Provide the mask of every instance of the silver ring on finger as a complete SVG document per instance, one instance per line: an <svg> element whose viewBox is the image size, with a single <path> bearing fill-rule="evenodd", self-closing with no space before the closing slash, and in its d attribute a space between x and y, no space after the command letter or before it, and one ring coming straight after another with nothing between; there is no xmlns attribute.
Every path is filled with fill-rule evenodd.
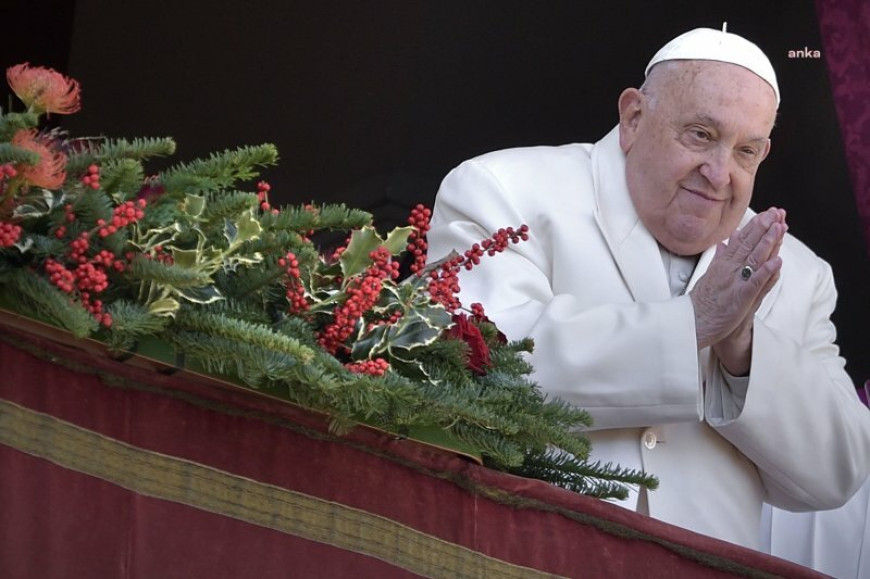
<svg viewBox="0 0 870 579"><path fill-rule="evenodd" d="M754 269L748 265L744 265L740 272L740 276L742 280L747 281L751 278L754 273Z"/></svg>

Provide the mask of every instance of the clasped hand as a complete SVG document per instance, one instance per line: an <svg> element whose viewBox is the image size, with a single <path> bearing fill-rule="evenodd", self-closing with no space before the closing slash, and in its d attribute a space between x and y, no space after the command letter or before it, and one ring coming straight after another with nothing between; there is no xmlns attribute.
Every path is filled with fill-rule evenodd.
<svg viewBox="0 0 870 579"><path fill-rule="evenodd" d="M779 251L787 229L784 209L771 208L753 217L747 225L732 234L727 243L719 243L709 267L690 292L694 309L697 341L699 350L710 345L726 370L734 376L748 375L751 364L752 331L754 315L763 299L778 280L782 264Z"/></svg>

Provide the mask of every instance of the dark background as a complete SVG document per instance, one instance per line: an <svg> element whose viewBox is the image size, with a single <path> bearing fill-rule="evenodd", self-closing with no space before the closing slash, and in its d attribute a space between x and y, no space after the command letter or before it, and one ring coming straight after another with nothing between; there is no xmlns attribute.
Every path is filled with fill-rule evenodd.
<svg viewBox="0 0 870 579"><path fill-rule="evenodd" d="M502 147L596 141L617 123L616 99L623 87L640 85L646 62L665 41L692 27L721 25L758 43L770 57L778 74L783 97L771 155L760 170L752 207L783 206L789 211L790 230L832 264L841 296L835 318L848 369L858 385L870 376L870 360L862 333L870 320L870 300L865 299L870 270L845 161L812 0L651 2L618 0L602 2L502 0L326 0L318 2L271 0L249 3L225 0L199 1L14 0L4 11L4 33L0 38L0 67L26 61L55 68L82 81L83 111L59 122L77 136L105 134L114 137L173 136L180 146L172 162L185 161L227 148L270 141L279 148L281 164L263 174L271 183L274 204L338 201L373 212L381 229L404 223L410 208L419 201L431 205L440 180L454 165L474 155ZM822 51L822 59L788 58L788 52L805 49ZM0 103L8 103L5 85Z"/></svg>

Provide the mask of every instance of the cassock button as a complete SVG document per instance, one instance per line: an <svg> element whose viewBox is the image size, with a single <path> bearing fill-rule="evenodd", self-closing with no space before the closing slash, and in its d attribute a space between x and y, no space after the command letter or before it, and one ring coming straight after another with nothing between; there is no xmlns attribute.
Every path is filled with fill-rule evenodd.
<svg viewBox="0 0 870 579"><path fill-rule="evenodd" d="M657 444L657 437L655 433L650 429L644 431L642 437L643 445L650 450L654 449Z"/></svg>

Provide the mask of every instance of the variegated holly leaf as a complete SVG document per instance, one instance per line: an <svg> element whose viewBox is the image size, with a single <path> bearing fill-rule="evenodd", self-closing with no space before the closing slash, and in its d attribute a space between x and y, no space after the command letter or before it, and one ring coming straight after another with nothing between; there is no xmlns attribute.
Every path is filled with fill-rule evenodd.
<svg viewBox="0 0 870 579"><path fill-rule="evenodd" d="M175 287L171 288L172 293L188 301L203 304L208 304L225 298L215 286L211 285L209 286L204 286L188 288L181 288Z"/></svg>
<svg viewBox="0 0 870 579"><path fill-rule="evenodd" d="M231 249L245 242L258 238L262 233L262 227L257 219L253 216L253 210L249 209L242 213L238 220L234 222L228 219L225 222L224 234L228 241Z"/></svg>
<svg viewBox="0 0 870 579"><path fill-rule="evenodd" d="M341 253L340 261L342 273L346 282L349 278L363 273L373 262L370 253L382 245L383 241L373 227L367 226L352 232L351 239L342 255Z"/></svg>
<svg viewBox="0 0 870 579"><path fill-rule="evenodd" d="M147 306L149 313L159 316L174 316L180 307L180 302L174 298L169 297L156 300Z"/></svg>
<svg viewBox="0 0 870 579"><path fill-rule="evenodd" d="M13 211L13 217L20 219L32 218L46 215L58 207L63 206L67 198L66 194L60 190L54 191L41 188L34 188L22 195L16 198L17 204Z"/></svg>
<svg viewBox="0 0 870 579"><path fill-rule="evenodd" d="M388 234L387 238L382 244L390 251L391 255L398 255L407 249L408 239L415 228L408 226L395 228Z"/></svg>
<svg viewBox="0 0 870 579"><path fill-rule="evenodd" d="M177 248L172 248L172 253L173 262L176 266L188 268L193 268L197 265L199 252L195 249L188 250Z"/></svg>
<svg viewBox="0 0 870 579"><path fill-rule="evenodd" d="M186 197L182 207L183 212L190 216L195 218L200 216L204 212L206 201L205 197L198 195L190 195L189 193Z"/></svg>

